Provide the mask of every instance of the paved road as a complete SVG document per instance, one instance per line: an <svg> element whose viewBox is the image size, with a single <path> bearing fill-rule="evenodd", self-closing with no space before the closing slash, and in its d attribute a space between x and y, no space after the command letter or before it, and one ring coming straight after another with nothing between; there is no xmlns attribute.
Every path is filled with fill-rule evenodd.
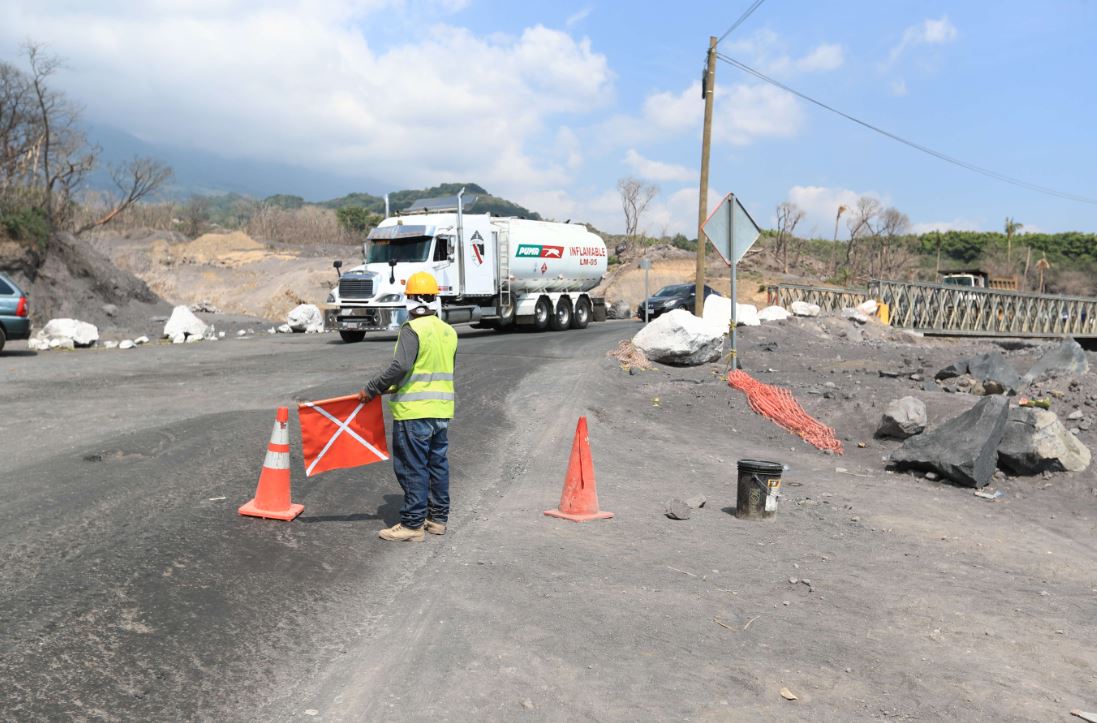
<svg viewBox="0 0 1097 723"><path fill-rule="evenodd" d="M131 351L103 350L0 355L0 620L0 717L14 719L237 719L292 716L284 701L323 672L330 681L339 661L392 605L413 574L431 560L376 540L375 530L398 520L399 493L389 463L305 479L298 445L293 445L294 500L306 505L303 516L291 524L238 517L236 510L254 491L276 405L351 392L391 355L392 338L346 346L328 335L237 339L183 346L155 345ZM462 330L458 372L459 418L451 434L454 484L466 509L491 503L491 490L511 462L501 441L515 412L507 395L525 377L544 374L546 393L567 394L567 378L559 370L581 368L635 328L612 322L561 334L499 334Z"/></svg>

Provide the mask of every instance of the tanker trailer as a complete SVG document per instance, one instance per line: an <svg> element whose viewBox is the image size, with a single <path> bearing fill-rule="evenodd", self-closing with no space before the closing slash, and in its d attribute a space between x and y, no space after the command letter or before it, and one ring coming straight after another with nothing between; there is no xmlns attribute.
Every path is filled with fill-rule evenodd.
<svg viewBox="0 0 1097 723"><path fill-rule="evenodd" d="M423 211L386 218L370 233L364 245L364 263L340 274L339 284L329 295L324 317L327 328L338 330L345 342L361 341L368 331L395 331L407 317L403 287L414 272L428 271L439 283L442 318L451 323L469 322L481 327L503 330L525 325L538 330L580 328L605 318L604 301L589 294L606 273L607 253L603 239L578 225L463 213L460 194L456 199L430 199L415 202L410 208Z"/></svg>

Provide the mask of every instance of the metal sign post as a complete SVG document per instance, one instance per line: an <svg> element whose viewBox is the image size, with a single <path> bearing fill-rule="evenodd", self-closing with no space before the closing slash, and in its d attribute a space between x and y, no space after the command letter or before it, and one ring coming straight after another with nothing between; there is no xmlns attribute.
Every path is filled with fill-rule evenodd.
<svg viewBox="0 0 1097 723"><path fill-rule="evenodd" d="M730 269L730 311L729 328L730 350L730 367L738 370L737 355L737 291L736 287L738 258L732 262ZM730 201L727 205L728 223L729 247L735 249L735 230L732 216L734 215L735 199L734 194L729 194Z"/></svg>
<svg viewBox="0 0 1097 723"><path fill-rule="evenodd" d="M728 194L720 203L703 226L704 233L730 269L730 285L731 303L729 321L730 356L733 365L737 365L737 315L736 286L737 264L756 241L760 233L760 229L734 194Z"/></svg>
<svg viewBox="0 0 1097 723"><path fill-rule="evenodd" d="M649 271L651 267L651 261L646 258L639 262L640 268L644 269L644 300L643 304L644 316L644 321L645 325L648 323L650 314L649 303L650 298L649 287Z"/></svg>

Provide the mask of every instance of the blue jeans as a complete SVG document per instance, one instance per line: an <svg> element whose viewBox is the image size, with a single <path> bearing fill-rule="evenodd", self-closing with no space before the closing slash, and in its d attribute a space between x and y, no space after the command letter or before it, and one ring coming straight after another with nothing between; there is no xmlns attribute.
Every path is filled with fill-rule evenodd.
<svg viewBox="0 0 1097 723"><path fill-rule="evenodd" d="M394 420L392 436L394 471L404 493L404 500L400 512L402 525L411 528L420 528L429 514L430 519L443 524L447 522L450 507L449 486L449 468L447 456L449 419L435 419Z"/></svg>

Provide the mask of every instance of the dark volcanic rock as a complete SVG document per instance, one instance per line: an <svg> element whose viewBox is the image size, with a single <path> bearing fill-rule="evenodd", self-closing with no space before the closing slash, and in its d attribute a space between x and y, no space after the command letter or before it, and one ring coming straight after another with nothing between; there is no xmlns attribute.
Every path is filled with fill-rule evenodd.
<svg viewBox="0 0 1097 723"><path fill-rule="evenodd" d="M1084 471L1090 463L1090 451L1066 429L1053 412L1030 408L1016 408L1009 411L1005 434L998 448L998 466L1012 474L1023 475L1035 475L1047 471Z"/></svg>
<svg viewBox="0 0 1097 723"><path fill-rule="evenodd" d="M669 518L675 520L686 520L690 519L692 512L691 506L681 499L675 498L668 501L665 506L665 515Z"/></svg>
<svg viewBox="0 0 1097 723"><path fill-rule="evenodd" d="M1023 378L1026 383L1046 377L1055 377L1065 375L1083 374L1089 371L1089 364L1084 351L1076 340L1067 337L1060 345L1046 352Z"/></svg>
<svg viewBox="0 0 1097 723"><path fill-rule="evenodd" d="M966 486L983 487L990 481L996 467L997 449L1004 434L1008 413L1008 401L999 395L983 398L968 411L946 422L932 431L910 438L890 456L892 463L899 467L934 471L953 481Z"/></svg>
<svg viewBox="0 0 1097 723"><path fill-rule="evenodd" d="M1001 388L1007 391L1014 391L1020 386L1021 380L1020 376L1008 362L1001 352L992 352L967 359L968 373L983 384L985 388L990 389L988 382L995 382Z"/></svg>
<svg viewBox="0 0 1097 723"><path fill-rule="evenodd" d="M1014 391L1021 385L1021 377L1012 367L1001 352L992 352L959 360L941 369L934 377L939 380L948 379L969 375L986 389L988 381L992 383L988 389L1001 389L1005 391Z"/></svg>

